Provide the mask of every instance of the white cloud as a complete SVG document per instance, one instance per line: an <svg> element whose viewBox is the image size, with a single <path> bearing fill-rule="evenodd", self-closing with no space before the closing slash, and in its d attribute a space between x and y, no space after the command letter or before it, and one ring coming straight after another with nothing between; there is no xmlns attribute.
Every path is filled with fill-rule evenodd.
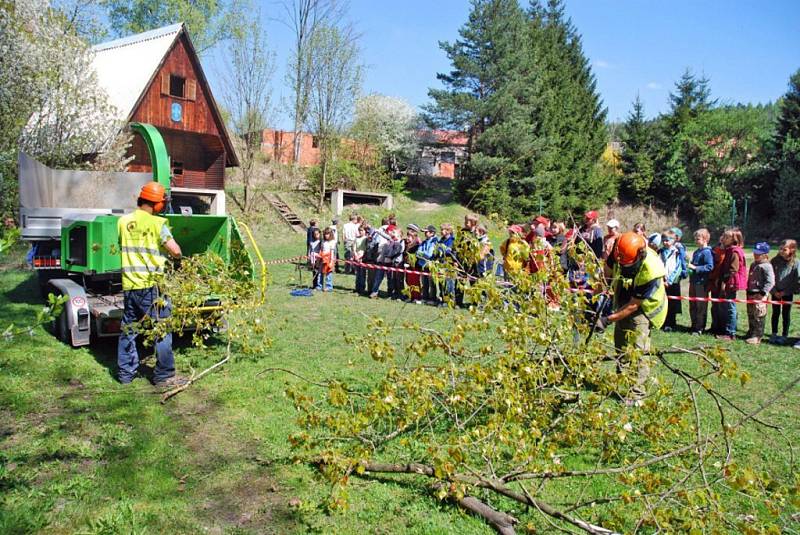
<svg viewBox="0 0 800 535"><path fill-rule="evenodd" d="M597 60L594 62L594 66L598 68L610 68L612 67L611 63L608 62L604 60Z"/></svg>
<svg viewBox="0 0 800 535"><path fill-rule="evenodd" d="M654 90L661 89L661 85L659 83L650 81L652 82L647 83L646 86L647 89Z"/></svg>

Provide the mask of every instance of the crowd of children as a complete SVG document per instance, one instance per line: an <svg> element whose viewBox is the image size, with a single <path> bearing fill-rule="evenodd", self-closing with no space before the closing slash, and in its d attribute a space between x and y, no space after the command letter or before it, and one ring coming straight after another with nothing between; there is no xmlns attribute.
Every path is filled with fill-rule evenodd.
<svg viewBox="0 0 800 535"><path fill-rule="evenodd" d="M568 230L565 224L537 215L526 227L516 224L508 226L508 237L499 245L497 258L485 228L476 215L467 215L462 228L457 233L452 224L421 227L410 223L403 231L392 214L375 227L356 213L342 227L345 260L394 268L404 268L397 272L345 263L344 272L355 275L355 291L373 299L383 295L389 298L442 306L449 297L461 306L463 297L454 277L436 283L434 277L419 275L429 271L432 263L449 258L455 259L462 276L481 277L490 272L507 278L541 269L541 254L557 255L561 266L575 285L586 282L586 271L569 252L572 244L581 241L602 261L609 257L621 232L619 221L608 220L604 233L596 210L584 214L583 224ZM711 235L706 228L694 232L695 249L689 259L681 229L675 226L663 232L648 234L643 223L638 223L631 229L646 238L649 246L657 252L665 267L664 283L667 296L682 296L682 281L688 279L689 304L691 334L711 333L724 340L734 340L738 322L736 302L711 303L711 326L707 330L709 302L705 298L735 299L743 291L747 297L748 329L745 342L759 345L764 335L769 300L791 302L800 291L800 268L796 259L797 242L783 239L776 255L770 258L770 245L760 241L753 249L753 260L748 269L742 232L735 227L724 231L715 247L710 246ZM307 236L307 254L314 273L313 288L324 292L333 290L333 273L339 270L338 220L334 219L331 225L322 229L311 219ZM772 304L770 343L781 345L788 343L792 304ZM682 312L682 299L669 299L664 331L678 329L677 318ZM469 259L459 258L457 241L466 237L473 242L475 254ZM380 292L385 279L386 291ZM800 349L799 341L793 347Z"/></svg>

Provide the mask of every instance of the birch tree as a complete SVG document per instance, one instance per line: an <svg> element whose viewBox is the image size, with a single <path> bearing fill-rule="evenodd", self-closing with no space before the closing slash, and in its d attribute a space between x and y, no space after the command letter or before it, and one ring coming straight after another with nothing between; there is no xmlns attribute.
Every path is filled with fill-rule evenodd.
<svg viewBox="0 0 800 535"><path fill-rule="evenodd" d="M500 533L585 533L596 535L623 533L733 533L756 534L796 532L799 485L796 474L794 445L779 424L795 411L800 374L785 374L781 386L760 399L757 384L725 348L705 345L695 348L653 346L648 354L632 347L619 354L613 351L612 332L597 333L587 319L587 296L574 292L557 258L545 256L539 272L511 276L511 291L491 275L468 283L465 271L450 258L432 264L429 271L434 280L457 279L471 305L468 310L444 309L440 322L388 321L378 316L369 321L365 337L347 337L359 354L371 357L373 372L364 380L316 377L286 391L298 411L298 431L289 436L298 458L314 464L330 493L326 505L331 510L346 509L350 484L379 479L385 474L404 474L409 488L477 514ZM605 285L600 265L580 246L569 253L587 266L590 288ZM644 400L632 394L645 364L651 371ZM753 456L753 433L763 434L770 451Z"/></svg>
<svg viewBox="0 0 800 535"><path fill-rule="evenodd" d="M232 40L228 47L228 56L223 78L226 87L225 102L230 118L232 129L237 136L240 165L238 173L242 188L242 193L231 191L230 197L242 212L247 213L253 206L258 161L261 157L261 133L268 125L272 110L272 81L275 65L275 53L269 49L267 36L256 22L245 26L242 35Z"/></svg>
<svg viewBox="0 0 800 535"><path fill-rule="evenodd" d="M343 17L347 5L342 0L287 0L282 3L285 14L284 22L294 34L294 43L289 60L287 78L292 94L292 109L294 128L294 138L293 157L295 163L300 159L302 129L307 124L311 94L313 54L312 37L320 27L332 24Z"/></svg>
<svg viewBox="0 0 800 535"><path fill-rule="evenodd" d="M331 26L321 26L315 32L310 42L312 52L310 65L311 79L309 98L309 110L308 127L317 135L320 151L322 181L319 194L318 208L321 209L325 194L329 164L334 157L343 129L351 114L354 103L360 91L363 73L359 49L356 36L350 30L344 30Z"/></svg>

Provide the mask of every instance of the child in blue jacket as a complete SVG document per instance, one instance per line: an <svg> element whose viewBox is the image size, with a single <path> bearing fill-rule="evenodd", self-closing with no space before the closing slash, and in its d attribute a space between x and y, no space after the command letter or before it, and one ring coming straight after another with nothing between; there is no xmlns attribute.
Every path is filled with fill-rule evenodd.
<svg viewBox="0 0 800 535"><path fill-rule="evenodd" d="M429 272L430 268L438 247L438 239L436 235L436 226L430 225L425 228L424 234L425 238L419 246L416 252L417 266L418 270ZM431 302L435 301L437 296L436 288L432 276L421 276L421 287L422 299L430 304Z"/></svg>
<svg viewBox="0 0 800 535"><path fill-rule="evenodd" d="M668 296L680 296L681 292L680 283L683 272L683 268L680 249L676 245L676 236L671 230L662 234L661 241L662 245L659 251L659 255L666 269L666 274L664 279L665 289ZM676 320L677 315L682 312L681 301L670 299L667 306L667 316L662 330L669 332L672 331L677 327Z"/></svg>
<svg viewBox="0 0 800 535"><path fill-rule="evenodd" d="M706 299L709 294L709 276L714 267L714 256L712 250L708 245L711 236L707 229L701 228L694 232L694 237L697 248L693 253L691 261L687 264L690 274L689 296ZM701 334L705 329L707 319L708 301L690 301L691 334Z"/></svg>

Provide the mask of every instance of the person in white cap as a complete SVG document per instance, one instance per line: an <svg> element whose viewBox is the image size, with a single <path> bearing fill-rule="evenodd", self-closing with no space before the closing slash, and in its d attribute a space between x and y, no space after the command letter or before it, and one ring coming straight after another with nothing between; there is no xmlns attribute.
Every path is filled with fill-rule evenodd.
<svg viewBox="0 0 800 535"><path fill-rule="evenodd" d="M603 246L603 260L608 259L612 252L615 244L620 234L620 225L619 221L615 219L611 219L606 223L607 233L604 237Z"/></svg>

